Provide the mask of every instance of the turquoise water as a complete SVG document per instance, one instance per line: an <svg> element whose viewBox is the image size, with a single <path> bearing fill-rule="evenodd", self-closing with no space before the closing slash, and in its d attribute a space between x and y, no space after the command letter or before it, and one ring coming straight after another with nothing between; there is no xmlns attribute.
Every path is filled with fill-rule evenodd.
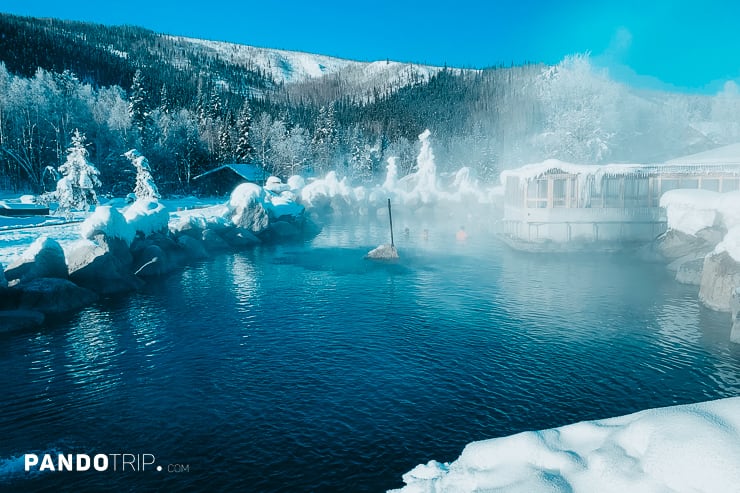
<svg viewBox="0 0 740 493"><path fill-rule="evenodd" d="M700 308L694 288L676 284L661 265L638 262L628 255L534 255L511 251L487 233L470 228L467 242L454 241L454 232L431 228L426 241L418 229L396 234L401 260L390 264L363 260L363 254L384 240L384 225L329 226L312 242L266 247L204 261L149 285L144 291L122 299L108 300L39 331L0 336L0 489L89 491L102 488L127 490L378 491L401 486L401 474L430 459L453 461L470 441L628 413L646 408L693 402L740 394L740 347L729 343L729 316ZM28 453L118 453L152 454L165 471L24 473L22 455ZM166 472L175 463L188 471Z"/></svg>

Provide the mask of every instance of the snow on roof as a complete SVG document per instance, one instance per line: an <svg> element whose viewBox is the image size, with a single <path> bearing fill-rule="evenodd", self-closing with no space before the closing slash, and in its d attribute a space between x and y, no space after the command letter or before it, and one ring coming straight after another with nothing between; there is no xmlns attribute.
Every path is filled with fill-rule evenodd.
<svg viewBox="0 0 740 493"><path fill-rule="evenodd" d="M729 145L673 159L668 161L667 164L736 164L740 165L740 143L735 143Z"/></svg>
<svg viewBox="0 0 740 493"><path fill-rule="evenodd" d="M553 159L549 159L540 163L529 164L519 168L503 171L500 176L501 182L504 186L508 177L515 177L525 182L560 171L565 174L577 175L581 177L594 177L598 182L605 176L623 176L633 174L701 174L708 171L730 173L740 175L740 161L732 162L719 160L703 162L672 162L661 164L615 164L593 165L574 164Z"/></svg>
<svg viewBox="0 0 740 493"><path fill-rule="evenodd" d="M220 171L224 169L230 169L246 180L254 182L261 181L263 180L265 174L261 167L251 164L226 164L201 174L193 178L195 180Z"/></svg>

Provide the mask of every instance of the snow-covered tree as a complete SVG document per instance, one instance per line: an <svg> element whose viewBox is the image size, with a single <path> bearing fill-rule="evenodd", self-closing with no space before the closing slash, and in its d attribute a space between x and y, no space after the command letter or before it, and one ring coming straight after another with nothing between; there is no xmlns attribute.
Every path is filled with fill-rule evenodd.
<svg viewBox="0 0 740 493"><path fill-rule="evenodd" d="M331 161L335 150L337 135L336 121L334 107L330 105L327 107L322 106L319 111L312 140L313 153L319 167L327 169L331 166Z"/></svg>
<svg viewBox="0 0 740 493"><path fill-rule="evenodd" d="M136 170L136 182L134 192L137 199L157 199L161 198L156 185L151 175L151 169L147 158L140 153L137 149L132 149L123 154L129 159Z"/></svg>
<svg viewBox="0 0 740 493"><path fill-rule="evenodd" d="M252 122L251 111L249 101L245 99L244 103L241 108L239 116L236 123L236 130L238 138L237 144L235 152L237 162L242 163L246 163L251 161L253 152L253 148L250 142L250 130Z"/></svg>
<svg viewBox="0 0 740 493"><path fill-rule="evenodd" d="M263 169L267 170L269 165L271 149L270 148L270 140L274 133L272 117L264 111L255 122L252 127L252 133L256 157Z"/></svg>
<svg viewBox="0 0 740 493"><path fill-rule="evenodd" d="M73 209L86 211L92 206L98 203L95 187L102 185L98 179L99 171L87 158L88 152L85 146L85 136L76 128L72 137L72 145L68 150L67 161L57 169L62 177L57 183L56 193L59 205L58 213L68 214Z"/></svg>
<svg viewBox="0 0 740 493"><path fill-rule="evenodd" d="M171 103L169 99L167 88L166 84L163 84L160 91L160 103L159 108L162 114L169 114L171 109Z"/></svg>
<svg viewBox="0 0 740 493"><path fill-rule="evenodd" d="M217 151L217 157L219 162L224 163L233 163L235 158L235 152L233 144L232 134L234 125L233 117L229 112L224 119L219 132L219 141Z"/></svg>
<svg viewBox="0 0 740 493"><path fill-rule="evenodd" d="M271 152L269 158L271 173L286 178L290 176L301 172L307 158L308 152L308 134L299 124L286 129L286 125L280 120L275 120L270 129L270 142Z"/></svg>
<svg viewBox="0 0 740 493"><path fill-rule="evenodd" d="M545 131L538 136L537 143L543 150L547 157L553 157L578 163L601 163L611 154L615 132L615 125L618 120L618 105L621 88L602 73L595 72L587 55L574 55L566 57L559 65L547 69L537 81L540 92L539 96L545 113Z"/></svg>
<svg viewBox="0 0 740 493"><path fill-rule="evenodd" d="M132 124L137 128L141 137L144 138L149 122L150 110L148 100L148 94L144 86L144 79L141 70L137 69L134 75L129 100L129 113L131 117Z"/></svg>

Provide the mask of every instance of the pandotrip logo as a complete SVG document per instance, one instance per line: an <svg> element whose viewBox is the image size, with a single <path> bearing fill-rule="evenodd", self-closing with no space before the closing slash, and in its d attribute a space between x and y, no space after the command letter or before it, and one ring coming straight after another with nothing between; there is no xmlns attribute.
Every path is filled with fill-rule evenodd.
<svg viewBox="0 0 740 493"><path fill-rule="evenodd" d="M93 454L44 454L40 455L31 453L24 456L24 471L29 472L110 472L146 472L150 471L176 473L190 472L190 464L168 464L166 467L157 463L155 455L150 453L136 454L131 453Z"/></svg>

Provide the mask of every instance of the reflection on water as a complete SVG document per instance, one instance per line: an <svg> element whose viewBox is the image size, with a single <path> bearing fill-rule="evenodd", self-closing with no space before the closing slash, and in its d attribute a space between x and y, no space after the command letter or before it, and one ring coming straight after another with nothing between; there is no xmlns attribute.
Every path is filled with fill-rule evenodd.
<svg viewBox="0 0 740 493"><path fill-rule="evenodd" d="M729 343L729 317L701 309L691 288L676 284L660 265L643 264L626 255L529 255L511 251L472 227L465 243L430 223L427 241L417 230L395 236L401 259L393 263L364 260L369 249L387 241L384 223L348 227L331 226L310 243L258 247L242 254L218 256L148 285L142 292L92 307L44 331L0 336L0 437L0 484L22 489L142 489L296 491L378 491L397 486L402 472L431 458L455 459L468 441L632 412L640 409L737 395L740 391L740 347ZM23 453L42 450L153 453L163 461L191 464L189 475L39 475L30 479L1 471Z"/></svg>

